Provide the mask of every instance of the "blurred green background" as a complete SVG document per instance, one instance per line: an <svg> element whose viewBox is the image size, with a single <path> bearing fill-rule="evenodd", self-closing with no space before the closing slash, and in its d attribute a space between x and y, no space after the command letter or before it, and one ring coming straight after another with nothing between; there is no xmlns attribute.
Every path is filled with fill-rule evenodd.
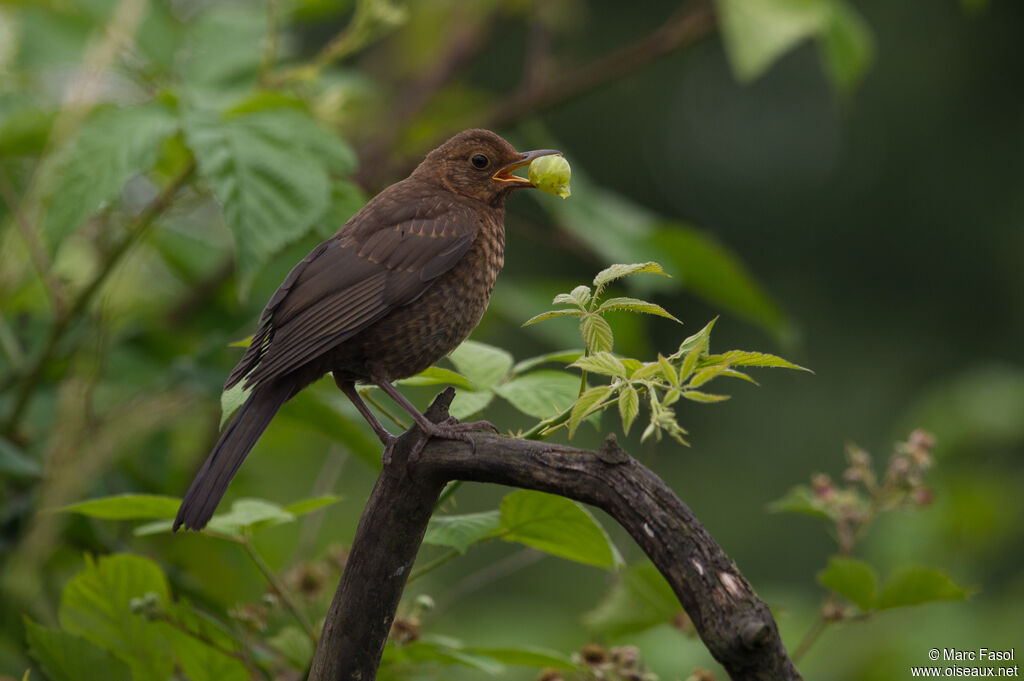
<svg viewBox="0 0 1024 681"><path fill-rule="evenodd" d="M751 0L745 16L734 0L716 4L586 2L360 3L371 16L342 52L308 75L287 69L307 63L353 18L350 3L274 2L278 38L268 67L265 3L89 2L0 3L0 290L5 354L0 361L2 414L14 409L23 369L42 350L55 314L13 211L28 231L84 196L38 189L31 178L41 163L73 142L75 109L156 101L183 115L253 103L256 78L351 143L361 160L345 194L301 231L279 235L284 248L244 262L233 255L232 234L205 181L192 182L113 271L43 370L23 416L5 428L0 485L0 673L19 678L28 665L21 614L53 626L63 584L82 567L82 553L135 552L158 560L176 590L217 613L259 600L266 583L237 547L200 536L133 537L128 524L41 512L86 498L125 492L180 495L217 435L219 388L240 352L227 344L250 334L262 305L294 262L381 187L401 177L426 150L462 126L493 126L521 149L555 145L574 165L574 194L567 202L537 193L510 199L505 270L474 339L504 347L519 359L580 344L571 322L554 321L522 330L520 323L610 263L657 259L674 278L667 283L638 280L625 290L651 298L685 322L615 315L617 351L644 359L674 351L680 340L720 314L711 348L764 349L811 368L816 374L759 372L760 388L741 383L728 403L680 408L692 446L640 444L636 428L623 446L670 482L774 610L791 651L812 623L824 593L814 580L836 545L817 519L767 512L766 505L817 471L841 476L844 443L857 442L880 461L917 426L935 434L934 501L926 510L884 516L856 552L883 573L908 562L938 567L975 592L967 601L923 605L829 628L799 664L806 679L904 679L931 647L1008 648L1022 644L1024 591L1024 362L1024 101L1021 3L858 0L842 7L860 18L841 26L806 23L811 1ZM439 607L422 615L424 630L483 646L537 645L569 653L592 638L580 618L600 601L614 579L602 571L496 543L472 551L410 586L405 599L428 593ZM266 529L257 540L272 566L282 572L350 541L376 472L291 404L277 417L232 485L227 499L255 496L283 504L321 492L344 496L318 520ZM70 236L52 244L52 276L70 292L83 290L137 214L189 155L187 139L172 137L98 213L85 207ZM609 642L637 644L650 668L663 679L684 679L697 666L718 669L700 642L665 625ZM653 45L648 37L682 16L693 33L662 56L601 61L625 45ZM458 492L456 513L493 509L507 490L468 485ZM103 27L136 11L142 19L127 42L103 41ZM744 71L744 51L774 40L781 51L758 72ZM530 426L523 415L496 401L483 415L504 429ZM618 420L606 417L601 431L582 429L573 444L595 448ZM641 557L627 536L601 518L628 561ZM103 168L85 165L85 184L106 182ZM501 678L535 678L536 670L511 666ZM479 678L479 671L450 668L440 678ZM424 406L433 392L423 387L408 393Z"/></svg>

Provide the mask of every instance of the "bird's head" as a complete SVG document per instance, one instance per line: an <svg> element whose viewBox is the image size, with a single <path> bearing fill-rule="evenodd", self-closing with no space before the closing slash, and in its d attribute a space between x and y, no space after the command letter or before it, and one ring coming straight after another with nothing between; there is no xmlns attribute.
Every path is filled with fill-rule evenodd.
<svg viewBox="0 0 1024 681"><path fill-rule="evenodd" d="M549 149L521 152L495 133L482 129L470 129L457 134L437 148L430 152L414 173L438 181L449 191L493 205L501 205L512 190L518 188L530 188L534 186L528 179L514 175L514 170L528 165L536 158L549 155L562 155L559 151Z"/></svg>

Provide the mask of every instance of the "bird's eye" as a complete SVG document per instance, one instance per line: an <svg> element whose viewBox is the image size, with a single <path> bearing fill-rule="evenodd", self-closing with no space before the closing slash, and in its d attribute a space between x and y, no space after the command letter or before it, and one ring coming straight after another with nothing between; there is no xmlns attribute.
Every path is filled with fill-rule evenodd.
<svg viewBox="0 0 1024 681"><path fill-rule="evenodd" d="M487 157L481 154L475 154L470 160L474 167L478 169L482 169L487 167L489 165L489 161Z"/></svg>

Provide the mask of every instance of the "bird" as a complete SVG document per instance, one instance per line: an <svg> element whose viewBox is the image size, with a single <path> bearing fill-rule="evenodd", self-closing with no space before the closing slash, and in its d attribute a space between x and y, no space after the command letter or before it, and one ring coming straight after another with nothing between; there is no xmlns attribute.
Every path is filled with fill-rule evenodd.
<svg viewBox="0 0 1024 681"><path fill-rule="evenodd" d="M250 345L225 382L225 390L240 384L251 392L222 433L185 494L172 528L201 529L207 524L235 474L278 410L292 397L328 372L382 441L386 464L396 438L384 428L357 392L356 384L375 384L410 415L423 434L411 458L433 437L473 442L467 432L495 427L486 421L459 423L453 418L434 424L392 385L392 381L415 375L451 352L470 335L482 317L504 260L506 199L516 189L534 187L530 181L513 173L539 157L562 154L550 148L519 153L511 144L490 130L471 129L458 133L429 153L407 178L385 188L292 269L265 306Z"/></svg>

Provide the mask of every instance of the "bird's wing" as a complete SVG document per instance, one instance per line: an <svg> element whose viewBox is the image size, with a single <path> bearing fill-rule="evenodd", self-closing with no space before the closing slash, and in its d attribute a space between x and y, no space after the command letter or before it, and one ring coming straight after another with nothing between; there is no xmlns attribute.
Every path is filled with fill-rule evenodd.
<svg viewBox="0 0 1024 681"><path fill-rule="evenodd" d="M371 229L347 228L317 247L291 271L263 311L261 328L226 383L229 388L244 377L249 386L290 372L321 355L368 326L396 307L410 303L428 289L434 279L454 266L468 251L477 233L476 216L469 212L451 209L433 215L421 209L428 217L412 217Z"/></svg>

